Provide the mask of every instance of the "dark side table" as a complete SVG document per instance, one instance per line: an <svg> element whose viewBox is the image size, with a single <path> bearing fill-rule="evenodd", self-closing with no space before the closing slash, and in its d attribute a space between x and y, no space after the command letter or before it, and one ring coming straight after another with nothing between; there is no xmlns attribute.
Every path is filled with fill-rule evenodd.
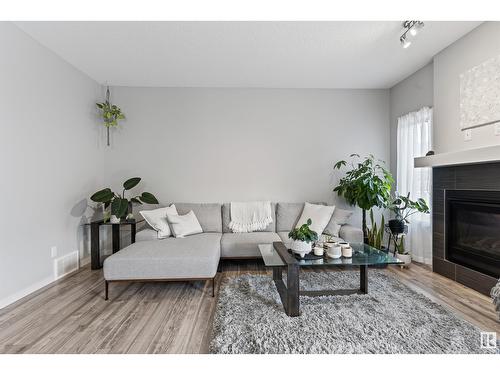
<svg viewBox="0 0 500 375"><path fill-rule="evenodd" d="M91 236L91 269L93 270L102 268L100 252L100 226L112 226L112 253L114 254L120 250L120 230L122 226L130 226L131 234L131 243L135 243L136 231L136 225L144 220L137 221L134 219L132 220L122 220L118 223L104 222L104 220L100 220L85 224L86 225L90 226Z"/></svg>

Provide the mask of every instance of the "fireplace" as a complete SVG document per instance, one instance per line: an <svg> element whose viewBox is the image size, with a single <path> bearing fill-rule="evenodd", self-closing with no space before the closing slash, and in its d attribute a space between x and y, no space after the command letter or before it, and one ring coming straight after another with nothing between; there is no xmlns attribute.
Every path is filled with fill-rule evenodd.
<svg viewBox="0 0 500 375"><path fill-rule="evenodd" d="M433 244L433 254L432 267L435 272L463 284L488 296L492 288L498 282L500 270L500 162L458 165L433 166L432 218Z"/></svg>
<svg viewBox="0 0 500 375"><path fill-rule="evenodd" d="M500 278L500 191L470 190L445 190L445 258L449 261L490 276L496 278Z"/></svg>

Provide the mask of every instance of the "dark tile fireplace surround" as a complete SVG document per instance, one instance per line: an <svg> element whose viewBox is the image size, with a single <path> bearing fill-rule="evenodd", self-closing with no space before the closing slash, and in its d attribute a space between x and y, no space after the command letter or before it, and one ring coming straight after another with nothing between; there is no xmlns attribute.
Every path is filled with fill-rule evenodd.
<svg viewBox="0 0 500 375"><path fill-rule="evenodd" d="M433 201L432 205L433 237L433 271L487 295L500 277L500 162L479 164L433 167Z"/></svg>

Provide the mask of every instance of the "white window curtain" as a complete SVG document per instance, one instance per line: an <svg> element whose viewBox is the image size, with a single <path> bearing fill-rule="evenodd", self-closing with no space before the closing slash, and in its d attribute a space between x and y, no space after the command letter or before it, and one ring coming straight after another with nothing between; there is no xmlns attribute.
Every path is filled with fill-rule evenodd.
<svg viewBox="0 0 500 375"><path fill-rule="evenodd" d="M414 158L424 156L432 147L432 120L433 112L431 108L425 107L417 111L412 112L398 118L397 133L397 174L396 185L397 193L405 195L410 192L410 199L424 198L430 207L432 189L431 182L431 168L414 168ZM410 224L405 243L407 249L411 252L413 260L428 264L432 264L432 242L431 219L429 214L417 213L409 217Z"/></svg>

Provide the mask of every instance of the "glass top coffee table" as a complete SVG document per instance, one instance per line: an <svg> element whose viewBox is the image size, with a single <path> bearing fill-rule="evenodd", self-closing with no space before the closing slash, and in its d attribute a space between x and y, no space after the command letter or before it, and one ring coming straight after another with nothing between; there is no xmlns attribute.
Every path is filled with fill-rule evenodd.
<svg viewBox="0 0 500 375"><path fill-rule="evenodd" d="M266 266L272 268L273 272L273 279L280 296L286 314L293 317L300 315L299 304L299 294L312 296L331 295L368 294L368 266L378 265L401 264L405 263L391 255L363 243L357 244L350 244L353 250L353 254L351 258L342 258L335 259L324 257L317 259L298 259L292 254L288 250L282 242L275 242L272 244L263 244L258 246L263 259ZM317 291L300 291L299 286L299 281L300 267L310 267L322 267L326 268L333 267L338 268L342 266L347 267L359 267L360 271L360 289L344 289ZM287 279L285 284L282 277L283 269L286 269Z"/></svg>

